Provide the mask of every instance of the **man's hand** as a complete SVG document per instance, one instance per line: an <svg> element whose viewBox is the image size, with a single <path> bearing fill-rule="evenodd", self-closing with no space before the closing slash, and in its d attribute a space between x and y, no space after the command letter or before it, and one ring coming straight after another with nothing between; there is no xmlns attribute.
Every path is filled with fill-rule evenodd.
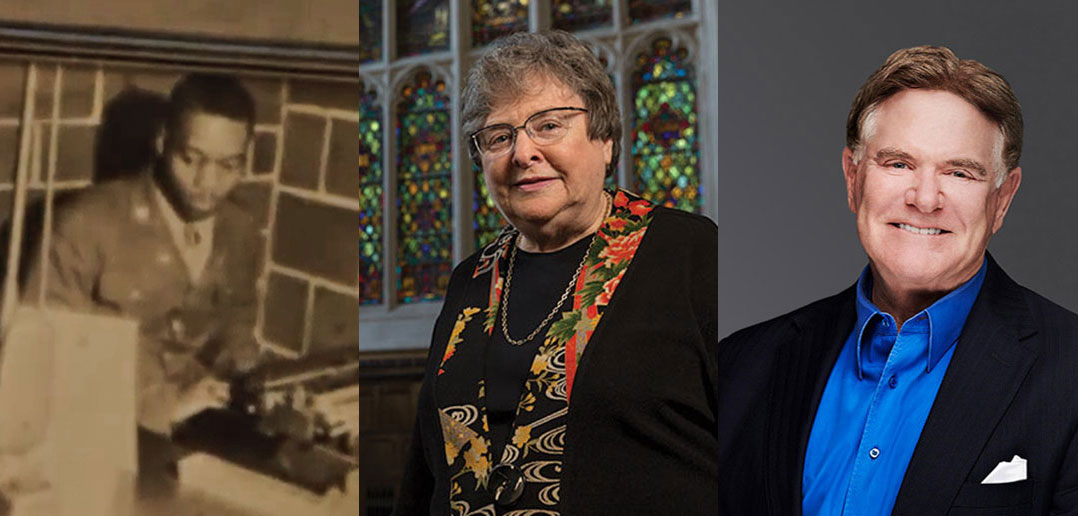
<svg viewBox="0 0 1078 516"><path fill-rule="evenodd" d="M177 424L204 410L212 408L224 408L228 404L230 397L230 387L228 383L219 380L211 376L207 376L181 392L172 413L172 423Z"/></svg>

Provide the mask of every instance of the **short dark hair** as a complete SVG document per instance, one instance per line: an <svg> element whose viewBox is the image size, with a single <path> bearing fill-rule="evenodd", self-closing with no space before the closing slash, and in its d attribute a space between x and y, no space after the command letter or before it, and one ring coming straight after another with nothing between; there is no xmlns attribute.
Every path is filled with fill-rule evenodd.
<svg viewBox="0 0 1078 516"><path fill-rule="evenodd" d="M246 123L249 133L253 133L255 117L255 104L252 96L245 86L235 77L230 75L207 73L191 73L183 77L176 83L171 91L166 122L166 128L170 134L177 134L182 128L188 114L198 112L221 116Z"/></svg>
<svg viewBox="0 0 1078 516"><path fill-rule="evenodd" d="M862 144L862 132L866 120L879 105L896 93L908 89L940 90L956 94L973 105L990 120L998 125L1003 136L1002 162L1005 168L996 181L1002 181L1002 175L1018 166L1023 140L1023 120L1020 106L1012 89L1002 75L974 60L958 58L950 49L940 46L919 46L899 50L893 53L880 68L871 75L857 93L847 119L846 146L856 153Z"/></svg>

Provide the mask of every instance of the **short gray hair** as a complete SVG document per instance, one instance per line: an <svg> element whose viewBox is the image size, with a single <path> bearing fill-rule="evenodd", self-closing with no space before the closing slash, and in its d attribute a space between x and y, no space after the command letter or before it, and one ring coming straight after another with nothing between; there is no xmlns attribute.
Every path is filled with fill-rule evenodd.
<svg viewBox="0 0 1078 516"><path fill-rule="evenodd" d="M588 45L565 31L552 30L533 33L519 32L496 40L488 51L471 68L465 80L462 96L463 133L469 135L482 127L496 103L516 100L527 89L522 79L535 74L546 75L558 81L582 98L588 111L588 138L613 141L611 162L607 165L606 176L612 175L616 169L621 147L621 118L614 86L602 65ZM480 165L479 153L470 140L467 147L473 160Z"/></svg>

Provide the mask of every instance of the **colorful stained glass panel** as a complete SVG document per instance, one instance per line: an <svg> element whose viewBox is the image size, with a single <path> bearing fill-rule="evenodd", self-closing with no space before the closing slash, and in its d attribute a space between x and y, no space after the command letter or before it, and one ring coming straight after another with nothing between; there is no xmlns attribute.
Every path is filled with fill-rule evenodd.
<svg viewBox="0 0 1078 516"><path fill-rule="evenodd" d="M552 9L551 17L553 28L569 31L575 31L610 25L612 18L612 0L553 0L551 5Z"/></svg>
<svg viewBox="0 0 1078 516"><path fill-rule="evenodd" d="M473 225L476 250L479 250L493 241L500 231L507 223L496 206L487 189L482 170L477 165L474 169L475 185L473 196L473 210L474 214Z"/></svg>
<svg viewBox="0 0 1078 516"><path fill-rule="evenodd" d="M383 203L382 138L383 134L381 108L373 89L368 90L360 81L359 126L359 240L360 256L359 279L359 301L361 305L382 303L383 270Z"/></svg>
<svg viewBox="0 0 1078 516"><path fill-rule="evenodd" d="M699 211L701 191L698 174L698 153L695 79L692 65L685 49L673 49L670 39L661 38L653 42L650 51L637 56L632 80L634 107L632 137L633 188L651 201L693 212Z"/></svg>
<svg viewBox="0 0 1078 516"><path fill-rule="evenodd" d="M397 57L402 57L438 51L449 50L449 28L450 8L448 0L401 0L396 3L397 7Z"/></svg>
<svg viewBox="0 0 1078 516"><path fill-rule="evenodd" d="M380 0L374 1L361 1L359 5L359 37L360 63L380 60L382 52L381 40L382 36L382 4Z"/></svg>
<svg viewBox="0 0 1078 516"><path fill-rule="evenodd" d="M403 303L440 299L444 294L450 277L452 260L451 161L451 140L449 91L444 81L434 79L428 72L420 72L402 88L397 113L396 135L398 148L397 175L398 238L397 281L398 300Z"/></svg>
<svg viewBox="0 0 1078 516"><path fill-rule="evenodd" d="M473 46L482 46L497 38L515 32L528 31L528 0L473 0L472 27L472 36Z"/></svg>
<svg viewBox="0 0 1078 516"><path fill-rule="evenodd" d="M657 19L671 17L681 17L691 12L692 6L691 0L629 0L629 16L631 23L637 23Z"/></svg>

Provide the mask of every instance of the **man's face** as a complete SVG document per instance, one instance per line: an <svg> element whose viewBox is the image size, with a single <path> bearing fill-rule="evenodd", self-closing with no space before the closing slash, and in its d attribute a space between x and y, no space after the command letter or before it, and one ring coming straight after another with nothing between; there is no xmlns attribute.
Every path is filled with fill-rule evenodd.
<svg viewBox="0 0 1078 516"><path fill-rule="evenodd" d="M855 164L853 152L847 148L842 152L849 207L855 213L859 237L877 276L890 288L916 292L947 292L972 277L980 267L989 239L1000 227L1021 179L1021 168L1009 171L999 189L994 185L1001 166L1002 138L1000 128L971 104L951 92L918 89L901 91L880 104L862 132L863 157Z"/></svg>
<svg viewBox="0 0 1078 516"><path fill-rule="evenodd" d="M199 218L212 214L241 178L246 163L246 150L249 136L246 123L218 115L196 112L188 115L179 134L165 136L160 143L164 161L170 173L174 196L190 216Z"/></svg>

